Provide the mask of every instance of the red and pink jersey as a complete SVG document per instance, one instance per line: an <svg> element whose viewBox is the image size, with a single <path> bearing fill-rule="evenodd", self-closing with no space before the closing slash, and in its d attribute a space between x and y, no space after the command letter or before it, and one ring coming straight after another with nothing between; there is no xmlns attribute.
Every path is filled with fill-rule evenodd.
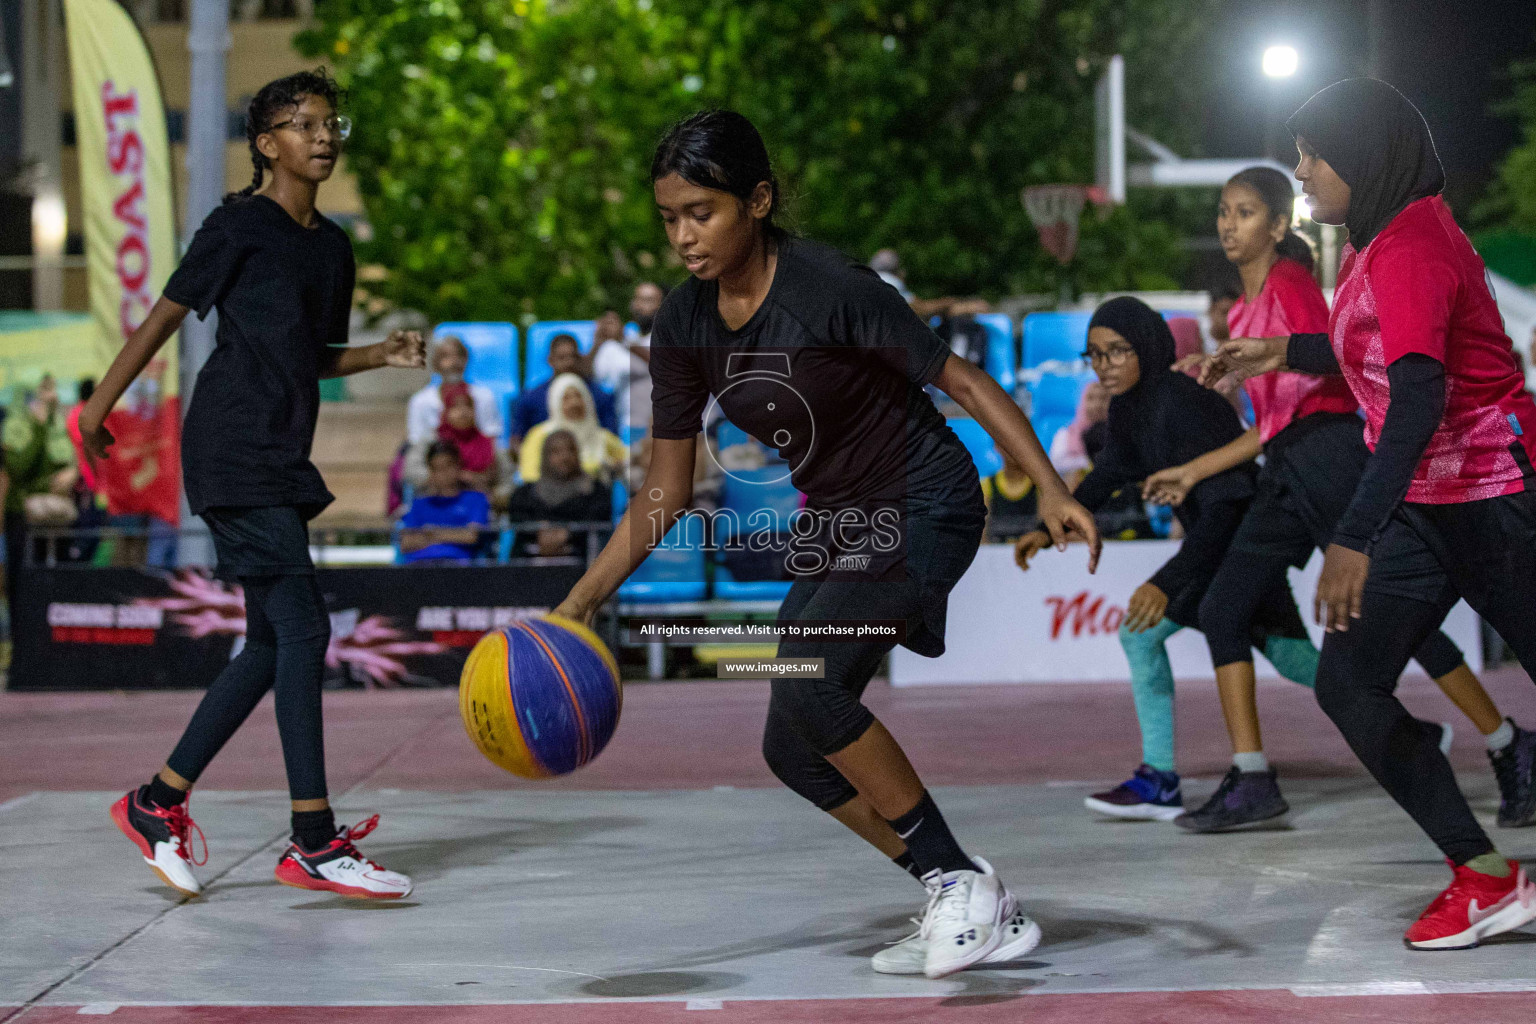
<svg viewBox="0 0 1536 1024"><path fill-rule="evenodd" d="M1293 260L1281 258L1271 268L1257 297L1250 303L1245 296L1239 298L1227 315L1229 330L1232 338L1285 337L1293 333L1326 333L1330 314L1322 292L1305 267ZM1343 379L1288 372L1264 374L1243 384L1251 401L1262 443L1267 443L1293 421L1314 413L1353 413L1360 407Z"/></svg>
<svg viewBox="0 0 1536 1024"><path fill-rule="evenodd" d="M1405 498L1409 502L1433 504L1461 503L1521 492L1536 444L1536 404L1526 392L1481 260L1441 199L1435 195L1411 203L1359 253L1347 245L1328 333L1347 383L1366 412L1365 441L1374 451L1389 403L1388 366L1407 354L1420 353L1440 361L1445 368L1446 400L1441 423L1429 443Z"/></svg>

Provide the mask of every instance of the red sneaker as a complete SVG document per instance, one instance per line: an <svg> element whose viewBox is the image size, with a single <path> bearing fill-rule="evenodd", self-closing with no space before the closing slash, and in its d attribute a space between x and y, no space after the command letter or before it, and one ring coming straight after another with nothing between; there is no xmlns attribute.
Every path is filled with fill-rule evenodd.
<svg viewBox="0 0 1536 1024"><path fill-rule="evenodd" d="M193 830L201 840L203 834L190 817L185 803L171 808L161 808L148 801L144 786L124 795L110 809L111 817L120 829L139 849L145 861L166 884L188 896L199 896L203 889L192 869L194 865L206 864L207 847L204 839L202 859L193 860L190 837Z"/></svg>
<svg viewBox="0 0 1536 1024"><path fill-rule="evenodd" d="M367 836L377 825L380 817L376 814L357 825L340 829L334 839L319 851L307 851L291 839L275 870L275 877L283 884L299 888L333 892L346 897L378 899L400 898L410 894L412 882L406 875L390 871L363 856L353 844L353 840Z"/></svg>
<svg viewBox="0 0 1536 1024"><path fill-rule="evenodd" d="M1500 879L1452 863L1454 878L1450 886L1437 896L1405 934L1405 943L1412 948L1430 950L1472 949L1489 936L1519 928L1536 919L1536 886L1529 881L1523 868L1510 860L1511 874Z"/></svg>

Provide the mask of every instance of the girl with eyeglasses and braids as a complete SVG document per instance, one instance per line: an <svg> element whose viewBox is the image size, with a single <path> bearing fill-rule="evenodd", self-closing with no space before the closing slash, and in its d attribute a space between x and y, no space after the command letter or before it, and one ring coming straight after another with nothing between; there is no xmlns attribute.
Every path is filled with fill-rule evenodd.
<svg viewBox="0 0 1536 1024"><path fill-rule="evenodd" d="M195 781L268 690L273 690L292 805L292 834L274 873L283 884L359 898L396 898L409 894L412 882L364 857L352 842L375 828L377 815L357 826L338 829L329 803L324 769L321 681L331 627L308 550L307 522L333 500L310 457L319 404L319 380L386 366L422 367L425 347L418 333L397 331L375 346L346 347L356 268L347 233L315 209L318 190L333 172L351 123L337 112L339 88L323 69L286 76L263 87L250 102L246 127L254 169L252 183L209 214L146 320L131 334L79 417L82 442L92 458L107 458L113 439L102 423L114 404L191 311L201 318L218 309L217 345L198 375L182 436L182 465L189 506L211 529L221 577L238 579L245 593L245 646L212 683L168 761L147 783L126 794L110 809L113 819L163 881L189 897L202 892L194 865L187 795Z"/></svg>

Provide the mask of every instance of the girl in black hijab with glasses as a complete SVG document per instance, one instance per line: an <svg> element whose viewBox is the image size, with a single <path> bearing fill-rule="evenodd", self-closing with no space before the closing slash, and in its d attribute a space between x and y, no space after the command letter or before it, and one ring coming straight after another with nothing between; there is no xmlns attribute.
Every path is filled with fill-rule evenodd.
<svg viewBox="0 0 1536 1024"><path fill-rule="evenodd" d="M1183 627L1198 628L1199 605L1256 491L1257 466L1249 460L1199 481L1173 511L1186 533L1179 552L1131 595L1119 634L1130 665L1133 695L1142 736L1142 763L1124 784L1086 799L1088 809L1115 817L1142 820L1176 820L1183 815L1182 793L1174 762L1174 681L1164 642ZM1244 431L1230 402L1171 368L1176 342L1164 318L1138 299L1123 296L1103 303L1091 318L1085 354L1111 398L1107 423L1109 440L1073 496L1092 512L1102 507L1114 492L1169 467L1183 464L1235 441ZM1284 578L1269 588L1253 620L1250 639L1288 679L1311 686L1317 658ZM1270 772L1231 772L1215 798L1242 806L1249 821L1272 820L1288 810ZM1050 538L1037 530L1016 542L1016 562L1026 570L1033 555L1048 544Z"/></svg>
<svg viewBox="0 0 1536 1024"><path fill-rule="evenodd" d="M1372 774L1435 842L1453 868L1453 882L1408 930L1404 940L1415 949L1458 949L1536 920L1536 890L1519 865L1498 853L1469 808L1443 752L1394 695L1396 681L1407 661L1460 596L1504 637L1529 672L1536 668L1536 634L1529 619L1536 604L1536 472L1531 468L1536 416L1480 260L1439 194L1445 181L1428 127L1417 109L1387 83L1351 78L1317 93L1289 120L1301 157L1296 173L1320 223L1347 225L1349 234L1328 333L1236 340L1221 347L1204 374L1207 381L1286 369L1343 376L1366 413L1365 440L1373 452L1327 550L1314 611L1328 629L1316 683L1319 702ZM1522 733L1494 761L1495 772L1530 779L1536 739Z"/></svg>

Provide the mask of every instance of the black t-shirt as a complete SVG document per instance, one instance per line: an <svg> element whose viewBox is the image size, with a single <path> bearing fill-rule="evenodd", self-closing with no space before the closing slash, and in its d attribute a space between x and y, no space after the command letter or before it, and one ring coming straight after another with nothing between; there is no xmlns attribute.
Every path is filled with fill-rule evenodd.
<svg viewBox="0 0 1536 1024"><path fill-rule="evenodd" d="M984 513L977 473L967 452L922 388L939 375L950 350L914 313L894 288L838 251L801 238L781 241L773 283L761 306L739 330L731 331L718 314L718 283L691 278L669 295L655 321L651 349L653 437L680 440L697 435L712 395L730 421L778 452L790 464L792 484L807 495L807 507L818 511L905 505L905 511L957 507Z"/></svg>
<svg viewBox="0 0 1536 1024"><path fill-rule="evenodd" d="M319 375L335 356L327 348L345 345L356 271L349 238L338 225L317 213L314 228L301 227L276 201L260 195L224 204L210 213L195 235L187 253L165 287L165 296L205 317L211 308L218 308L217 346L199 373L183 429L182 454L185 483L193 514L210 507L296 505L310 518L334 500L309 458L319 409Z"/></svg>

